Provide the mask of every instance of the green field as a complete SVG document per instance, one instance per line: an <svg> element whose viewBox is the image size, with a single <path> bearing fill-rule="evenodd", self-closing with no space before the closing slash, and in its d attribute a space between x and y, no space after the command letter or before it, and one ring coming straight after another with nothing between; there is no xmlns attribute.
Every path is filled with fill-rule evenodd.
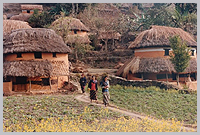
<svg viewBox="0 0 200 135"><path fill-rule="evenodd" d="M3 119L4 121L9 120L7 124L16 123L14 122L22 121L25 119L34 119L39 120L46 119L52 117L60 118L61 119L67 115L68 117L72 117L72 118L83 113L86 107L90 109L92 113L90 117L87 117L87 115L83 115L87 121L91 121L95 119L104 119L117 118L124 115L110 111L100 116L100 113L99 113L102 108L85 103L77 101L74 97L74 95L38 95L36 96L31 96L13 97L15 96L8 97L4 97L3 102Z"/></svg>
<svg viewBox="0 0 200 135"><path fill-rule="evenodd" d="M164 90L154 87L143 88L135 87L125 87L118 85L114 86L111 86L110 91L111 99L111 103L121 108L124 108L131 111L138 112L141 114L149 115L157 118L161 118L168 119L175 118L182 122L182 120L187 124L194 124L197 120L197 95L196 93L190 94L182 94L179 92L175 90L167 90L169 91ZM102 97L101 90L98 91L98 96L99 100L102 100Z"/></svg>
<svg viewBox="0 0 200 135"><path fill-rule="evenodd" d="M86 103L78 101L73 97L77 95L39 95L35 96L26 96L16 97L12 96L3 98L3 131L6 132L174 132L187 131L185 130L181 130L181 122L172 120L168 121L162 119L161 121L148 120L147 118L141 120L139 119L133 119L129 117L122 114L111 111L104 107L99 107ZM171 126L168 122L172 122ZM194 129L190 131L195 131ZM114 97L113 95L110 96Z"/></svg>

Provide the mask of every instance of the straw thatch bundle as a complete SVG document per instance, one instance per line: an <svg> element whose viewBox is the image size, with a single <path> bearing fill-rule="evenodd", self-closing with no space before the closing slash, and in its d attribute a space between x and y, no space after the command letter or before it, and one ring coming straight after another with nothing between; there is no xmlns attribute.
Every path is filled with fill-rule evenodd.
<svg viewBox="0 0 200 135"><path fill-rule="evenodd" d="M47 77L52 76L64 76L68 75L68 69L65 62L63 61L50 61L46 60L42 61L37 61L32 60L28 61L7 61L3 63L3 73L4 77L9 76L21 76L32 77L43 76Z"/></svg>
<svg viewBox="0 0 200 135"><path fill-rule="evenodd" d="M27 28L31 28L31 26L29 26L27 22L12 20L3 20L3 37L4 39L12 32L10 31L18 29L26 28L29 29Z"/></svg>
<svg viewBox="0 0 200 135"><path fill-rule="evenodd" d="M173 65L169 59L163 58L146 58L134 57L134 58L129 60L117 71L116 75L120 76L125 77L131 72L132 74L137 73L154 73L167 72L171 73L172 72L176 72ZM185 69L184 73L198 72L197 71L197 62L196 58L192 58L189 62L189 66Z"/></svg>
<svg viewBox="0 0 200 135"><path fill-rule="evenodd" d="M169 38L176 35L179 35L182 40L186 41L187 45L192 47L196 47L197 45L197 43L191 35L183 30L179 28L175 28L163 26L153 26L148 30L146 30L140 33L136 38L130 45L129 48L138 48L153 47L170 46Z"/></svg>
<svg viewBox="0 0 200 135"><path fill-rule="evenodd" d="M87 31L88 33L89 29L78 19L69 17L62 17L56 20L51 24L50 28L54 29L55 31L60 28L62 29L77 30L82 31L80 30L85 31Z"/></svg>
<svg viewBox="0 0 200 135"><path fill-rule="evenodd" d="M5 41L3 50L4 54L7 53L28 52L50 52L67 53L71 52L70 48L63 42L63 39L52 30L51 29L39 28L32 28L30 29L20 29L12 31L12 32Z"/></svg>
<svg viewBox="0 0 200 135"><path fill-rule="evenodd" d="M43 10L43 6L41 5L21 5L21 9L24 10L32 10L36 9Z"/></svg>
<svg viewBox="0 0 200 135"><path fill-rule="evenodd" d="M117 32L113 31L102 31L98 33L100 34L99 35L98 39L115 39L119 40L121 38L121 34Z"/></svg>
<svg viewBox="0 0 200 135"><path fill-rule="evenodd" d="M10 20L15 20L26 21L27 22L31 15L30 14L26 14L20 13L19 15L15 15L10 18Z"/></svg>

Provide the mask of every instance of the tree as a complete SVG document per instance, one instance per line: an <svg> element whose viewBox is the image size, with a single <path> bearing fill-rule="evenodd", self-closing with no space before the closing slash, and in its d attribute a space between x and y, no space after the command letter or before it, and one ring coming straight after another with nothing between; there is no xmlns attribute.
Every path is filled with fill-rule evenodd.
<svg viewBox="0 0 200 135"><path fill-rule="evenodd" d="M49 26L55 19L54 20L54 16L50 15L48 12L44 11L41 13L38 12L38 10L34 10L34 12L30 17L28 21L31 27L36 28L45 28Z"/></svg>
<svg viewBox="0 0 200 135"><path fill-rule="evenodd" d="M191 50L187 47L186 43L181 40L180 36L175 36L170 38L170 45L172 49L173 50L171 56L170 54L170 59L173 64L175 69L177 73L176 77L177 79L177 86L179 83L179 73L184 72L184 71L187 67L190 59L189 50Z"/></svg>

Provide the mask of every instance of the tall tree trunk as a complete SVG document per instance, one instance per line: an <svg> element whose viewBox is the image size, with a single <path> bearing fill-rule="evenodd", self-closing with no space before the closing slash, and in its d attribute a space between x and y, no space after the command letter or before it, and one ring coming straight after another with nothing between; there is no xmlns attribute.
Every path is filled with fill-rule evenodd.
<svg viewBox="0 0 200 135"><path fill-rule="evenodd" d="M78 2L76 5L76 16L78 13Z"/></svg>
<svg viewBox="0 0 200 135"><path fill-rule="evenodd" d="M72 15L74 18L75 8L74 3L72 3Z"/></svg>

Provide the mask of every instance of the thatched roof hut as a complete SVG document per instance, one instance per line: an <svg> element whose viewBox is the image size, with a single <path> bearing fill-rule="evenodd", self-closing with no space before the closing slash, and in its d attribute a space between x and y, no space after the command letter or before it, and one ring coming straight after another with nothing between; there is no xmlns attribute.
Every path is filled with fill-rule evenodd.
<svg viewBox="0 0 200 135"><path fill-rule="evenodd" d="M121 34L115 31L101 31L100 30L98 39L114 39L119 40L121 38Z"/></svg>
<svg viewBox="0 0 200 135"><path fill-rule="evenodd" d="M3 54L8 53L27 52L50 52L67 53L71 52L70 48L64 43L63 39L52 30L51 29L39 28L33 28L29 29L20 29L12 31L12 32L6 39L4 43Z"/></svg>
<svg viewBox="0 0 200 135"><path fill-rule="evenodd" d="M3 39L5 39L7 35L8 36L11 32L13 30L25 28L29 29L30 28L32 27L30 26L29 26L27 22L12 20L3 20Z"/></svg>
<svg viewBox="0 0 200 135"><path fill-rule="evenodd" d="M39 61L30 60L28 61L7 61L3 63L3 73L4 77L9 76L14 76L18 77L23 76L30 77L45 76L43 77L58 76L65 76L69 74L68 71L68 69L64 61L47 61L49 60Z"/></svg>
<svg viewBox="0 0 200 135"><path fill-rule="evenodd" d="M20 13L19 15L15 15L10 18L10 20L18 20L27 22L31 15L29 14L24 14Z"/></svg>
<svg viewBox="0 0 200 135"><path fill-rule="evenodd" d="M157 26L153 25L155 26L151 26L151 28L140 33L136 38L130 45L129 48L139 48L156 47L169 47L170 45L169 38L175 35L179 35L182 40L186 41L187 45L191 47L197 47L197 43L191 35L183 30L179 28L175 28L163 26Z"/></svg>
<svg viewBox="0 0 200 135"><path fill-rule="evenodd" d="M43 6L41 5L21 5L21 9L24 10L32 10L36 9L43 10Z"/></svg>
<svg viewBox="0 0 200 135"><path fill-rule="evenodd" d="M74 43L76 42L85 44L90 43L90 40L87 34L85 35L81 35L77 34L71 35L70 36L69 31L83 31L88 32L89 30L79 19L68 17L62 17L58 19L53 22L50 27L52 29L58 34L60 35L64 38L64 42L67 44Z"/></svg>
<svg viewBox="0 0 200 135"><path fill-rule="evenodd" d="M147 58L135 57L129 60L117 71L116 75L120 76L125 77L131 72L132 74L137 73L154 73L167 72L171 73L172 72L176 72L173 65L169 59L160 57L156 58ZM184 73L198 72L197 71L197 60L196 58L192 58L189 62L189 66L185 69Z"/></svg>
<svg viewBox="0 0 200 135"><path fill-rule="evenodd" d="M50 27L53 29L55 28L53 27L66 28L70 30L71 30L87 31L88 32L89 30L80 20L75 18L69 17L62 17L58 19L53 22Z"/></svg>

